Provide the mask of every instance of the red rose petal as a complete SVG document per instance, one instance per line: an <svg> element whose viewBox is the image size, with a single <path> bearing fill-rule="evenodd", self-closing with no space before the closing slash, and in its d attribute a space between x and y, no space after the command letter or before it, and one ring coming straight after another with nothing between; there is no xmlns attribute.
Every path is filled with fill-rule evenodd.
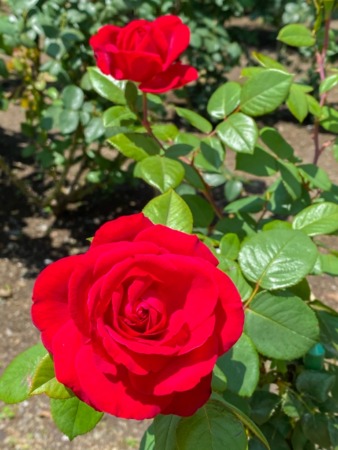
<svg viewBox="0 0 338 450"><path fill-rule="evenodd" d="M123 216L111 221L107 222L100 227L96 232L94 236L93 240L91 244L91 248L98 245L106 244L114 242L127 241L133 241L135 238L141 231L153 226L152 222L141 213L128 216Z"/></svg>
<svg viewBox="0 0 338 450"><path fill-rule="evenodd" d="M176 357L175 359L171 359L168 365L163 367L160 371L149 376L137 376L130 374L130 380L134 388L146 393L151 393L156 396L170 395L174 392L181 392L189 390L195 387L203 377L211 373L216 362L217 358L217 337L210 337L204 345L185 355Z"/></svg>
<svg viewBox="0 0 338 450"><path fill-rule="evenodd" d="M237 290L231 279L219 270L217 270L215 276L218 280L221 287L220 292L220 302L218 305L215 313L217 318L216 331L220 339L220 344L219 355L220 355L227 351L235 344L242 334L244 323L244 308Z"/></svg>
<svg viewBox="0 0 338 450"><path fill-rule="evenodd" d="M119 52L110 54L110 74L115 78L119 80L131 80L135 82L145 82L151 78L162 70L162 62L159 55L144 52L140 52L119 51Z"/></svg>
<svg viewBox="0 0 338 450"><path fill-rule="evenodd" d="M121 32L122 28L112 25L105 25L99 29L97 33L90 38L89 42L94 51L98 49L102 50L108 45L115 45L119 34Z"/></svg>
<svg viewBox="0 0 338 450"><path fill-rule="evenodd" d="M166 252L181 255L193 256L203 258L215 266L219 265L219 262L209 249L194 235L190 235L169 228L162 225L153 225L153 226L143 230L135 237L135 241L147 241L157 245L165 250Z"/></svg>
<svg viewBox="0 0 338 450"><path fill-rule="evenodd" d="M163 16L158 18L153 22L153 26L159 29L165 38L167 42L167 57L163 69L165 70L185 51L189 44L190 38L190 31L188 26L184 25L181 20L177 17L168 15L169 16Z"/></svg>
<svg viewBox="0 0 338 450"><path fill-rule="evenodd" d="M170 402L170 398L163 397L158 398L151 396L146 396L140 392L135 393L129 389L124 385L122 380L127 378L127 374L121 374L117 379L108 379L97 367L92 349L89 345L81 348L77 358L76 364L78 373L81 374L80 380L81 386L81 398L99 411L104 411L115 416L125 418L142 420L147 418L151 418L160 413L163 408Z"/></svg>
<svg viewBox="0 0 338 450"><path fill-rule="evenodd" d="M139 20L134 20L122 28L120 33L118 37L117 44L118 49L122 51L131 51L136 50L140 42L147 33L148 33L151 26L151 22L143 19L137 19Z"/></svg>
<svg viewBox="0 0 338 450"><path fill-rule="evenodd" d="M78 262L82 260L82 255L64 258L49 265L39 275L35 283L32 296L33 302L31 313L33 323L42 332L42 340L47 350L51 351L52 341L53 337L57 331L63 324L67 322L70 317L68 306L68 285L69 279Z"/></svg>
<svg viewBox="0 0 338 450"><path fill-rule="evenodd" d="M144 92L153 93L162 93L172 89L176 89L181 87L191 82L196 80L198 77L198 73L196 69L191 66L180 64L182 63L176 63L168 67L168 69L163 72L158 72L153 78L142 81L138 88Z"/></svg>
<svg viewBox="0 0 338 450"><path fill-rule="evenodd" d="M80 392L80 388L78 374L76 368L76 361L77 355L80 349L84 344L84 340L82 335L70 319L55 335L53 341L52 351L55 369L55 374L58 381L64 384L72 390L78 395Z"/></svg>
<svg viewBox="0 0 338 450"><path fill-rule="evenodd" d="M201 407L207 402L211 394L211 384L212 374L210 374L203 378L202 378L196 387L188 391L180 393L174 393L171 399L170 405L165 408L162 412L162 414L173 414L178 415L183 417L187 417L192 415Z"/></svg>

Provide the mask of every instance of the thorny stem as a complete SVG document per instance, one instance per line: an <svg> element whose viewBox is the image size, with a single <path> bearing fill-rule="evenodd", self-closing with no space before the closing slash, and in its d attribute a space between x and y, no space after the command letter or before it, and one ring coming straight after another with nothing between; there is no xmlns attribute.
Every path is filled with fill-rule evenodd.
<svg viewBox="0 0 338 450"><path fill-rule="evenodd" d="M328 47L329 45L329 36L331 20L331 15L325 19L324 36L322 51L316 53L317 68L321 81L324 81L326 77L325 67ZM321 153L325 150L326 146L324 145L320 146L319 137L319 129L320 125L319 118L315 117L313 138L315 147L315 151L313 160L313 164L317 165ZM325 105L327 97L327 92L325 92L320 95L320 106L322 107Z"/></svg>

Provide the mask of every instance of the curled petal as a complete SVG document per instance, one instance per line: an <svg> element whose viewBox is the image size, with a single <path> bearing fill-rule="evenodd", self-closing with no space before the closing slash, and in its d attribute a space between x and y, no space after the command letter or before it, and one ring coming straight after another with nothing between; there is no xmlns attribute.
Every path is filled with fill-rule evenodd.
<svg viewBox="0 0 338 450"><path fill-rule="evenodd" d="M196 236L183 233L169 228L162 225L154 225L143 230L135 237L135 241L139 241L150 242L157 245L165 250L165 252L180 255L193 256L203 258L215 266L219 264L218 260L212 253Z"/></svg>
<svg viewBox="0 0 338 450"><path fill-rule="evenodd" d="M167 15L158 18L153 22L154 26L160 30L166 41L167 54L164 66L163 68L166 69L185 51L189 44L190 38L190 31L188 26L184 25L180 19L176 16Z"/></svg>
<svg viewBox="0 0 338 450"><path fill-rule="evenodd" d="M98 229L95 234L93 240L91 244L91 248L92 248L98 245L106 244L119 241L133 241L140 232L148 228L153 226L152 222L147 218L146 218L142 212L138 214L128 216L123 216L111 221L107 222Z"/></svg>
<svg viewBox="0 0 338 450"><path fill-rule="evenodd" d="M191 82L196 80L198 77L198 73L196 69L191 66L180 64L182 63L176 63L168 67L166 71L158 73L152 78L141 83L139 87L143 92L154 93L162 93L172 89L176 89L181 87Z"/></svg>

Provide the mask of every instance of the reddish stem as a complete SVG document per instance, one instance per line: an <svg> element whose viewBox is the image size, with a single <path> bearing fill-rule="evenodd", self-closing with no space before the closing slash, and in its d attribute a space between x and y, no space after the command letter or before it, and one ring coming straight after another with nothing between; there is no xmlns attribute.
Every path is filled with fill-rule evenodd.
<svg viewBox="0 0 338 450"><path fill-rule="evenodd" d="M316 52L317 68L322 83L326 78L325 63L326 65L327 52L329 44L329 34L330 30L331 17L325 18L325 20L323 47L321 52ZM314 129L313 138L315 147L315 151L313 160L313 164L317 165L320 156L326 147L327 146L320 146L319 138L319 134L320 122L317 116L314 123ZM320 95L320 105L322 108L325 104L327 99L327 92L325 92Z"/></svg>

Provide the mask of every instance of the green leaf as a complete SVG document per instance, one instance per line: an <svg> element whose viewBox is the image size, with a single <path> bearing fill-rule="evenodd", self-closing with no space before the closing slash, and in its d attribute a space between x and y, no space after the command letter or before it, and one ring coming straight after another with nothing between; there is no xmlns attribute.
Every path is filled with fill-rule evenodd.
<svg viewBox="0 0 338 450"><path fill-rule="evenodd" d="M74 85L68 85L63 91L61 96L63 103L65 109L70 110L79 110L81 107L83 103L84 99L84 94L82 90L78 87Z"/></svg>
<svg viewBox="0 0 338 450"><path fill-rule="evenodd" d="M194 450L198 449L219 450L229 449L246 450L247 446L247 440L243 425L235 416L227 411L220 402L211 401L201 408L192 416L188 418L183 418L179 424L177 430L177 447L181 450Z"/></svg>
<svg viewBox="0 0 338 450"><path fill-rule="evenodd" d="M217 172L221 169L224 163L224 159L225 153L223 146L218 138L214 137L205 137L200 143L200 148L201 152L197 154L194 160L195 165L200 168L204 171Z"/></svg>
<svg viewBox="0 0 338 450"><path fill-rule="evenodd" d="M316 311L316 314L319 321L320 329L320 341L324 346L327 352L335 358L338 358L338 316L329 313L325 311Z"/></svg>
<svg viewBox="0 0 338 450"><path fill-rule="evenodd" d="M243 333L238 342L233 346L231 350L226 353L217 360L217 366L225 374L227 381L227 388L238 395L250 397L256 389L259 378L259 361L258 354L250 338Z"/></svg>
<svg viewBox="0 0 338 450"><path fill-rule="evenodd" d="M300 298L293 296L274 296L268 292L263 292L254 299L246 311L245 331L251 339L260 353L268 357L283 360L291 360L303 356L317 341L319 337L319 328L315 313Z"/></svg>
<svg viewBox="0 0 338 450"><path fill-rule="evenodd" d="M240 241L238 236L234 233L226 233L222 238L220 242L220 247L221 255L225 257L226 258L233 260L237 259L239 253L240 247Z"/></svg>
<svg viewBox="0 0 338 450"><path fill-rule="evenodd" d="M306 181L307 181L314 187L318 188L322 190L330 190L332 185L327 173L325 170L319 167L314 164L303 164L298 166L300 173Z"/></svg>
<svg viewBox="0 0 338 450"><path fill-rule="evenodd" d="M303 430L305 436L312 442L319 445L323 449L327 449L331 448L331 442L329 433L328 428L328 418L325 414L319 413L305 413L301 419L302 430Z"/></svg>
<svg viewBox="0 0 338 450"><path fill-rule="evenodd" d="M328 426L329 433L330 439L334 449L337 450L338 446L338 421L337 417L333 417L335 418L330 418Z"/></svg>
<svg viewBox="0 0 338 450"><path fill-rule="evenodd" d="M196 149L200 147L200 137L199 139L196 135L189 133L185 133L181 132L177 135L176 140L176 144L185 144L190 146L194 149Z"/></svg>
<svg viewBox="0 0 338 450"><path fill-rule="evenodd" d="M205 228L209 226L213 220L215 215L214 211L210 204L202 197L198 195L184 194L182 197L189 207L192 213L193 219L194 227L201 228Z"/></svg>
<svg viewBox="0 0 338 450"><path fill-rule="evenodd" d="M174 144L166 149L165 153L166 157L172 158L174 159L178 158L182 156L186 156L194 150L194 147L190 145L186 144Z"/></svg>
<svg viewBox="0 0 338 450"><path fill-rule="evenodd" d="M310 113L316 117L321 117L322 112L322 108L319 102L314 97L310 95L306 95L308 105L308 109Z"/></svg>
<svg viewBox="0 0 338 450"><path fill-rule="evenodd" d="M141 440L139 450L155 450L155 440L154 429L154 425L152 422L151 424L145 432Z"/></svg>
<svg viewBox="0 0 338 450"><path fill-rule="evenodd" d="M320 121L320 125L326 130L336 134L338 134L338 112L336 109L329 107L324 106L322 109L322 117Z"/></svg>
<svg viewBox="0 0 338 450"><path fill-rule="evenodd" d="M300 85L293 83L290 88L289 96L288 97L286 103L290 111L298 121L302 123L305 118L308 114L308 103L306 94Z"/></svg>
<svg viewBox="0 0 338 450"><path fill-rule="evenodd" d="M252 396L250 401L251 411L251 416L254 421L259 425L261 425L268 421L275 411L279 405L281 399L277 395L267 391L260 390L256 390ZM272 450L276 450L273 447Z"/></svg>
<svg viewBox="0 0 338 450"><path fill-rule="evenodd" d="M276 69L287 72L286 68L284 66L274 59L268 56L258 52L254 51L253 50L252 55L255 59L256 59L258 63L267 68Z"/></svg>
<svg viewBox="0 0 338 450"><path fill-rule="evenodd" d="M154 450L178 450L176 443L176 431L180 421L181 417L174 415L157 415L154 420L153 425L154 434L155 438L155 445Z"/></svg>
<svg viewBox="0 0 338 450"><path fill-rule="evenodd" d="M262 210L265 204L265 200L261 197L253 195L234 201L225 207L224 211L228 213L235 213L239 212L250 213L256 213Z"/></svg>
<svg viewBox="0 0 338 450"><path fill-rule="evenodd" d="M62 110L60 113L58 120L59 124L60 131L64 134L68 134L72 133L77 129L79 122L80 117L78 111L66 110Z"/></svg>
<svg viewBox="0 0 338 450"><path fill-rule="evenodd" d="M29 397L32 379L34 373L41 360L46 354L46 350L40 343L23 352L13 359L0 378L0 399L6 403L17 403L23 401Z"/></svg>
<svg viewBox="0 0 338 450"><path fill-rule="evenodd" d="M243 276L239 266L236 262L228 258L224 257L221 254L219 257L220 263L218 267L229 276L237 288L243 301L247 300L250 296L252 292L252 288L247 282Z"/></svg>
<svg viewBox="0 0 338 450"><path fill-rule="evenodd" d="M177 128L174 124L160 124L156 125L152 125L152 131L156 138L162 141L169 142L174 140L179 132Z"/></svg>
<svg viewBox="0 0 338 450"><path fill-rule="evenodd" d="M311 236L333 233L338 229L338 205L328 202L321 203L312 205L306 208L296 215L292 225L294 229L301 230L305 233Z"/></svg>
<svg viewBox="0 0 338 450"><path fill-rule="evenodd" d="M335 375L326 372L322 372L317 370L305 370L299 374L296 380L296 386L299 392L320 403L325 402L328 398L329 394L335 383L336 378Z"/></svg>
<svg viewBox="0 0 338 450"><path fill-rule="evenodd" d="M211 96L207 105L207 110L209 114L213 117L217 119L221 119L225 118L229 115L236 109L240 102L240 98L241 88L240 84L235 82L227 82L218 88Z"/></svg>
<svg viewBox="0 0 338 450"><path fill-rule="evenodd" d="M265 231L248 238L243 244L239 256L239 260L240 266L245 276L250 280L258 284L265 289L278 289L294 285L303 279L306 275L310 273L317 259L317 248L307 236L301 232L287 229L276 229L274 230Z"/></svg>
<svg viewBox="0 0 338 450"><path fill-rule="evenodd" d="M284 186L287 191L290 195L293 200L295 200L301 197L302 190L301 179L298 169L294 164L288 162L278 161L278 165L281 175L281 179Z"/></svg>
<svg viewBox="0 0 338 450"><path fill-rule="evenodd" d="M85 128L84 133L85 139L87 143L91 143L103 136L105 132L105 128L103 124L102 119L99 117L93 117Z"/></svg>
<svg viewBox="0 0 338 450"><path fill-rule="evenodd" d="M182 198L172 190L169 191L153 199L147 204L143 210L143 212L153 223L165 225L171 228L187 233L191 233L193 225L193 219L192 214L189 208Z"/></svg>
<svg viewBox="0 0 338 450"><path fill-rule="evenodd" d="M130 111L130 109L124 106L113 106L105 111L102 117L103 123L105 127L110 127L121 126L122 122L128 120L134 120L136 119L136 115Z"/></svg>
<svg viewBox="0 0 338 450"><path fill-rule="evenodd" d="M49 354L47 354L42 358L37 367L33 377L30 391L30 395L35 395L44 393L51 398L60 399L64 399L72 397L73 393L62 384L57 381L55 377L54 367L54 363Z"/></svg>
<svg viewBox="0 0 338 450"><path fill-rule="evenodd" d="M136 112L137 110L137 104L138 96L141 95L140 90L139 92L135 84L129 81L127 81L125 88L125 97L127 104L129 107L131 111Z"/></svg>
<svg viewBox="0 0 338 450"><path fill-rule="evenodd" d="M255 235L256 223L252 217L248 214L244 213L239 213L232 217L226 217L220 220L216 225L215 229L225 234L230 232L231 233L236 233L240 238L244 238L246 236Z"/></svg>
<svg viewBox="0 0 338 450"><path fill-rule="evenodd" d="M304 413L304 402L299 395L294 392L290 389L289 389L283 394L282 399L282 409L285 414L289 417L295 419L300 419L301 417Z"/></svg>
<svg viewBox="0 0 338 450"><path fill-rule="evenodd" d="M198 171L190 165L186 163L182 162L185 169L185 179L190 185L199 190L204 190L205 188L203 181Z"/></svg>
<svg viewBox="0 0 338 450"><path fill-rule="evenodd" d="M338 257L331 254L321 254L319 255L320 259L321 272L328 274L332 276L338 276Z"/></svg>
<svg viewBox="0 0 338 450"><path fill-rule="evenodd" d="M230 202L234 200L239 197L243 189L243 182L235 179L231 180L227 181L225 185L224 191L226 199Z"/></svg>
<svg viewBox="0 0 338 450"><path fill-rule="evenodd" d="M225 407L230 412L238 418L254 436L256 436L267 449L270 450L270 447L268 442L263 434L257 426L243 411L227 401L222 397L214 393L213 397L221 402Z"/></svg>
<svg viewBox="0 0 338 450"><path fill-rule="evenodd" d="M98 68L94 67L89 67L88 70L91 82L94 90L101 96L117 104L121 105L125 105L126 101L124 93L125 82L114 80L111 76L103 74Z"/></svg>
<svg viewBox="0 0 338 450"><path fill-rule="evenodd" d="M281 220L273 220L264 224L262 230L265 231L277 229L288 229L292 228L292 225L288 222Z"/></svg>
<svg viewBox="0 0 338 450"><path fill-rule="evenodd" d="M311 203L311 199L308 192L305 188L301 187L301 196L295 201L291 196L285 187L285 184L282 179L278 179L268 188L268 192L270 195L268 209L277 215L286 216L294 215L306 207Z"/></svg>
<svg viewBox="0 0 338 450"><path fill-rule="evenodd" d="M270 176L276 173L278 168L276 159L269 153L261 147L256 144L254 151L252 155L241 153L237 154L236 159L236 170L240 170L245 172L259 176Z"/></svg>
<svg viewBox="0 0 338 450"><path fill-rule="evenodd" d="M172 159L156 155L144 159L136 164L134 171L134 176L140 178L163 193L167 191L171 188L177 187L183 180L185 173L184 168L181 163Z"/></svg>
<svg viewBox="0 0 338 450"><path fill-rule="evenodd" d="M255 122L252 118L241 113L234 113L227 120L219 124L216 129L218 135L224 144L233 150L240 153L248 153L252 154L254 150L258 137L258 130Z"/></svg>
<svg viewBox="0 0 338 450"><path fill-rule="evenodd" d="M92 430L103 417L103 413L99 412L95 410L85 403L81 401L76 397L73 397L69 399L51 399L51 411L54 422L60 430L63 433L71 440L75 438L76 436L84 434Z"/></svg>
<svg viewBox="0 0 338 450"><path fill-rule="evenodd" d="M310 30L306 26L299 24L290 24L283 27L279 32L277 39L278 40L288 45L296 47L304 47L313 46L316 42Z"/></svg>
<svg viewBox="0 0 338 450"><path fill-rule="evenodd" d="M275 128L265 127L260 131L260 136L265 145L280 158L289 160L293 157L294 151L290 144L285 140Z"/></svg>
<svg viewBox="0 0 338 450"><path fill-rule="evenodd" d="M109 138L108 141L111 144L126 157L131 158L137 161L140 161L152 155L160 153L160 148L158 144L151 138L144 134L136 133L132 133L124 134L121 133Z"/></svg>
<svg viewBox="0 0 338 450"><path fill-rule="evenodd" d="M207 120L198 114L188 109L179 107L175 107L176 111L178 115L186 120L191 125L204 133L210 133L212 130L212 124Z"/></svg>
<svg viewBox="0 0 338 450"><path fill-rule="evenodd" d="M329 91L338 85L338 74L335 74L328 77L321 82L319 88L319 93L322 94Z"/></svg>
<svg viewBox="0 0 338 450"><path fill-rule="evenodd" d="M274 69L266 69L265 71L253 76L243 85L241 93L241 111L244 113L254 117L266 114L274 110L283 103L287 96L292 82L292 76L282 71Z"/></svg>

